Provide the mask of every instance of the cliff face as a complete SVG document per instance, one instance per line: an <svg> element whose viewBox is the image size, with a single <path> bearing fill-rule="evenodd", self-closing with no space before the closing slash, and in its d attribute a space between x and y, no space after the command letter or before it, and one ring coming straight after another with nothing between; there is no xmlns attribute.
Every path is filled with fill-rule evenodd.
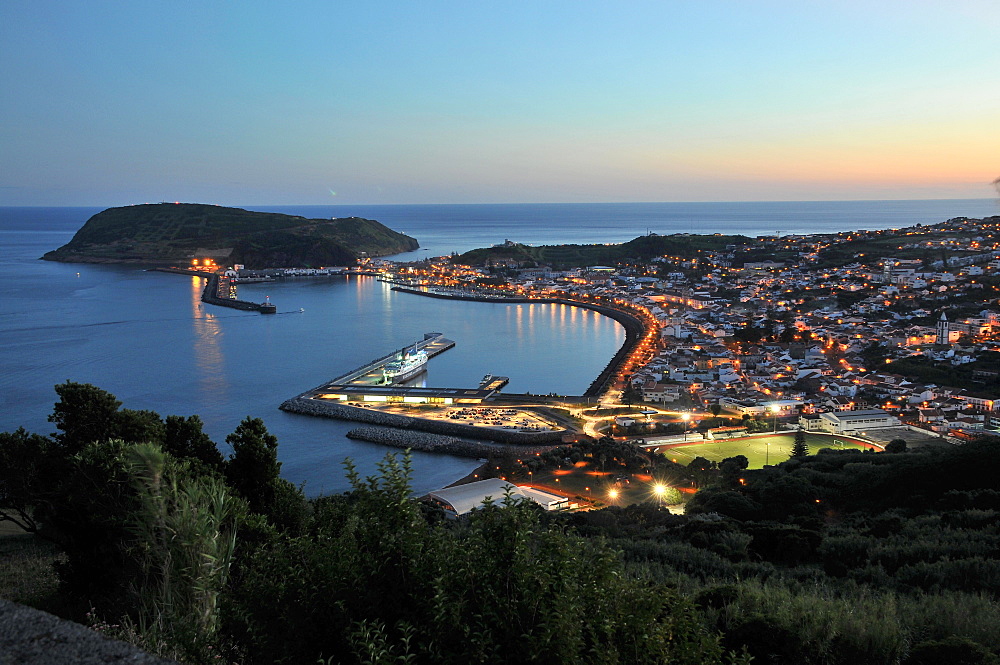
<svg viewBox="0 0 1000 665"><path fill-rule="evenodd" d="M199 204L177 204L161 203L107 209L91 217L68 244L43 256L47 260L73 262L171 264L187 265L193 258L212 257L219 263L242 263L251 268L278 267L313 267L350 264L363 253L369 256L384 256L417 249L419 245L415 239L390 229L376 221L353 217L328 220Z"/></svg>

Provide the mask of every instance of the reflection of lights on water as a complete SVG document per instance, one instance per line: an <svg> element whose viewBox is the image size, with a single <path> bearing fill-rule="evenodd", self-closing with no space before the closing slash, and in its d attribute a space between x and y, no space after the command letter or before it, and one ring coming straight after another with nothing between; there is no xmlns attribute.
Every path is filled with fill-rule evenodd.
<svg viewBox="0 0 1000 665"><path fill-rule="evenodd" d="M214 314L205 310L202 306L201 297L204 286L203 278L196 276L191 279L192 292L192 322L194 329L193 349L196 360L196 366L201 373L201 382L208 393L227 389L223 367L223 356L218 342L222 335L221 326Z"/></svg>

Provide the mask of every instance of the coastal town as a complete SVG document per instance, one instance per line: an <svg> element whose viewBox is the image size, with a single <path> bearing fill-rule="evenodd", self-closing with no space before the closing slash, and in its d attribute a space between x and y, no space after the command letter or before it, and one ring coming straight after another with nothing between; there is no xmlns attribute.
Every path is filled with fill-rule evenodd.
<svg viewBox="0 0 1000 665"><path fill-rule="evenodd" d="M716 249L697 249L643 259L627 258L612 265L569 267L504 256L520 246L510 241L495 247L482 265L464 265L460 257L442 257L412 264L370 263L406 288L437 296L494 299L551 299L616 308L643 322L646 331L619 365L605 396L605 403L644 403L671 412L686 430L704 419L722 415L741 422L715 433L729 436L778 427L779 422L807 430L847 434L899 427L960 440L991 433L1000 420L1000 330L1000 217L981 219L956 218L936 225L824 235L775 235L730 242ZM633 426L635 420L619 419L618 425Z"/></svg>

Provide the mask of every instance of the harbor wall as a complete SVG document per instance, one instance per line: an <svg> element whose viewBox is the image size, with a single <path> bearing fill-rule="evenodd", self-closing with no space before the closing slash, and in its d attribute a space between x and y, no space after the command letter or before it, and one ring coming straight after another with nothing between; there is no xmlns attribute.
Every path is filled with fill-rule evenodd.
<svg viewBox="0 0 1000 665"><path fill-rule="evenodd" d="M563 435L567 430L558 430L543 432L522 432L473 426L469 425L439 421L382 412L375 410L307 398L299 396L285 401L279 408L286 412L358 422L395 428L399 430L411 430L451 436L478 439L510 444L529 445L561 444Z"/></svg>
<svg viewBox="0 0 1000 665"><path fill-rule="evenodd" d="M207 278L207 283L202 295L202 301L211 304L246 311L260 311L261 307L259 303L223 298L219 298L216 294L218 282L218 275L213 274Z"/></svg>
<svg viewBox="0 0 1000 665"><path fill-rule="evenodd" d="M345 435L349 438L405 449L446 454L479 459L504 456L509 454L524 455L546 452L557 446L530 446L478 441L469 441L445 435L414 431L406 431L395 428L378 426L364 426L352 430Z"/></svg>
<svg viewBox="0 0 1000 665"><path fill-rule="evenodd" d="M217 297L218 276L215 272L210 272L168 267L153 268L154 271L203 277L207 280L203 290L201 300L209 304L247 311L260 311L260 304L251 302Z"/></svg>

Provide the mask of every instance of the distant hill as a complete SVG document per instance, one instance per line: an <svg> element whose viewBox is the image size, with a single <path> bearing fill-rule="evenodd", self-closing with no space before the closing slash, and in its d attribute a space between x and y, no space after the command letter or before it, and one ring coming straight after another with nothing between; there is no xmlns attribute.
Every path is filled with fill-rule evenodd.
<svg viewBox="0 0 1000 665"><path fill-rule="evenodd" d="M723 250L729 245L744 245L752 241L749 237L738 235L730 236L718 234L712 235L675 234L671 235L652 235L642 236L621 244L611 244L528 246L514 243L472 250L457 257L456 261L468 265L484 265L505 260L550 265L557 268L568 268L598 265L613 265L626 259L633 259L647 261L653 257L667 255L694 257L699 251Z"/></svg>
<svg viewBox="0 0 1000 665"><path fill-rule="evenodd" d="M92 216L67 245L43 255L46 260L69 262L171 264L188 265L193 258L212 257L219 265L241 263L250 268L279 267L313 267L350 264L363 253L369 256L384 256L417 249L419 245L415 239L392 230L376 221L356 217L333 219L314 219L277 213L258 212L212 205L184 203L160 203L111 208Z"/></svg>

